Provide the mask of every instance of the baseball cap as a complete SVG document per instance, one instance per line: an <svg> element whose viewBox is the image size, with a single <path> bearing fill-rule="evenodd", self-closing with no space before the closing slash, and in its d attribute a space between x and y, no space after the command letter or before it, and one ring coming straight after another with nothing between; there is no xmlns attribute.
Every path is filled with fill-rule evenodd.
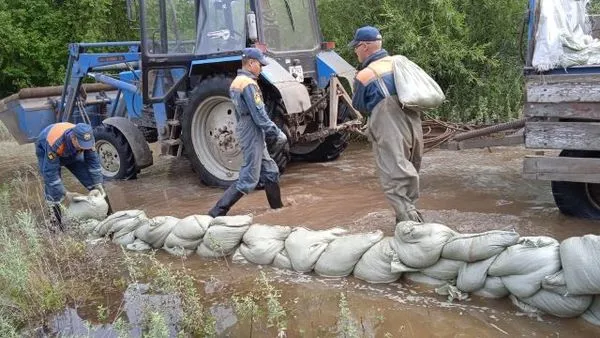
<svg viewBox="0 0 600 338"><path fill-rule="evenodd" d="M377 28L370 26L365 26L357 29L354 36L353 40L347 45L350 47L354 47L362 41L375 41L382 40L382 36Z"/></svg>
<svg viewBox="0 0 600 338"><path fill-rule="evenodd" d="M95 145L95 141L92 128L90 125L83 123L78 123L72 128L75 136L77 140L78 146L83 149L93 149L94 145Z"/></svg>
<svg viewBox="0 0 600 338"><path fill-rule="evenodd" d="M268 61L262 52L262 51L256 48L244 48L242 51L242 57L244 58L248 58L255 59L261 63L261 65L265 66L268 65Z"/></svg>

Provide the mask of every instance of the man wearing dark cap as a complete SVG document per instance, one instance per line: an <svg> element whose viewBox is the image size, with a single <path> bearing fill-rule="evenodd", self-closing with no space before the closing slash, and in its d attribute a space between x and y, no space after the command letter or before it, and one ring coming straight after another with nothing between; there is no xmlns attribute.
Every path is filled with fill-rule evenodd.
<svg viewBox="0 0 600 338"><path fill-rule="evenodd" d="M97 189L106 197L105 191L102 185L103 179L99 157L94 147L95 143L92 126L82 123L74 124L66 122L51 124L41 132L36 141L36 154L38 159L39 169L43 179L47 204L51 207L55 217L54 221L62 228L61 220L62 214L61 204L65 199L67 193L61 177L61 167L65 166L88 190Z"/></svg>
<svg viewBox="0 0 600 338"><path fill-rule="evenodd" d="M382 47L382 36L376 27L366 26L358 29L349 45L354 51L361 63L360 69L356 76L353 99L353 106L368 117L368 130L367 134L372 143L381 182L386 197L395 210L397 222L408 220L423 222L422 216L414 206L419 196L419 172L423 150L423 139L420 115L416 112L402 107L399 101L394 83L393 64L393 59Z"/></svg>
<svg viewBox="0 0 600 338"><path fill-rule="evenodd" d="M237 201L244 195L249 193L255 189L259 181L264 182L266 197L271 208L275 209L283 207L279 185L279 172L277 164L270 156L265 143L265 139L275 139L275 151L281 150L287 143L287 137L270 119L267 114L260 89L256 80L261 72L263 66L267 65L268 61L260 50L255 48L245 48L242 53L242 69L238 70L238 75L233 81L230 87L230 96L234 104L237 123L236 130L237 137L241 145L243 154L243 164L239 173L239 179L227 189L221 198L209 212L212 217L224 216Z"/></svg>

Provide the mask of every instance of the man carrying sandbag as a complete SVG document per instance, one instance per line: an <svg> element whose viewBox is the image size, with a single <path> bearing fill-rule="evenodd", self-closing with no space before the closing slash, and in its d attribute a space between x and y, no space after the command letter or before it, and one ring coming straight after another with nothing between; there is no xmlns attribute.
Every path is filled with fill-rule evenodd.
<svg viewBox="0 0 600 338"><path fill-rule="evenodd" d="M416 209L415 204L419 196L419 172L424 145L420 114L407 108L403 109L399 101L394 80L393 65L394 60L382 47L382 37L378 29L369 25L358 29L349 45L354 51L361 63L360 69L355 78L353 101L353 106L368 118L367 127L367 135L372 143L373 150L380 176L380 180L385 194L396 213L396 222L409 220L423 222L420 212Z"/></svg>
<svg viewBox="0 0 600 338"><path fill-rule="evenodd" d="M73 124L66 122L52 124L44 129L39 135L36 142L36 154L40 172L44 182L46 204L52 209L52 222L63 231L62 212L64 208L63 202L68 202L68 193L64 186L61 176L61 167L64 166L90 191L94 189L99 190L103 197L108 201L103 185L103 179L99 157L94 147L95 143L92 127L84 123Z"/></svg>
<svg viewBox="0 0 600 338"><path fill-rule="evenodd" d="M237 123L236 133L241 145L243 156L243 164L240 170L239 179L227 189L221 198L209 212L210 217L225 216L232 206L243 196L254 190L260 181L264 182L264 186L268 202L272 210L283 207L279 185L279 172L277 164L270 156L265 143L265 138L275 139L275 152L279 151L288 144L286 135L271 121L267 114L260 89L256 80L262 70L262 67L267 65L268 61L260 50L255 48L245 48L242 52L242 69L238 70L238 75L233 81L230 87L230 96L234 104Z"/></svg>

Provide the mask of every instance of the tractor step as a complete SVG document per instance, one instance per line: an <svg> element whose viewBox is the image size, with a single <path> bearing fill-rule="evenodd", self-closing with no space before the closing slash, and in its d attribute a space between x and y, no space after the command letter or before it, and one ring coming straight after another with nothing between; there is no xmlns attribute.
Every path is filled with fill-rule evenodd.
<svg viewBox="0 0 600 338"><path fill-rule="evenodd" d="M167 140L162 140L161 143L166 145L169 146L178 146L182 144L182 141L179 139L165 139Z"/></svg>
<svg viewBox="0 0 600 338"><path fill-rule="evenodd" d="M178 120L174 119L169 119L168 121L167 119L167 124L171 126L180 126L181 124L182 123Z"/></svg>

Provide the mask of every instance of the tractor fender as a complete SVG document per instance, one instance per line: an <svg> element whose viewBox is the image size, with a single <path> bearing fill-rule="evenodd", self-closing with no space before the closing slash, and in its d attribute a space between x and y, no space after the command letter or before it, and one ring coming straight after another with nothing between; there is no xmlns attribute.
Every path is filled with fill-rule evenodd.
<svg viewBox="0 0 600 338"><path fill-rule="evenodd" d="M354 90L353 85L354 79L357 73L356 69L335 52L331 51L326 51L318 53L316 58L317 70L317 86L322 89L329 85L331 77L335 76L345 78L350 86L352 91Z"/></svg>
<svg viewBox="0 0 600 338"><path fill-rule="evenodd" d="M275 60L267 56L269 62L267 66L263 67L261 74L264 78L278 90L284 103L287 113L290 114L300 113L311 107L311 102L307 88L303 84L299 82L283 67Z"/></svg>
<svg viewBox="0 0 600 338"><path fill-rule="evenodd" d="M153 164L153 160L152 153L147 142L146 141L142 132L138 129L136 125L128 119L123 117L111 117L103 120L103 124L112 126L119 130L125 137L133 153L137 169L143 169Z"/></svg>

